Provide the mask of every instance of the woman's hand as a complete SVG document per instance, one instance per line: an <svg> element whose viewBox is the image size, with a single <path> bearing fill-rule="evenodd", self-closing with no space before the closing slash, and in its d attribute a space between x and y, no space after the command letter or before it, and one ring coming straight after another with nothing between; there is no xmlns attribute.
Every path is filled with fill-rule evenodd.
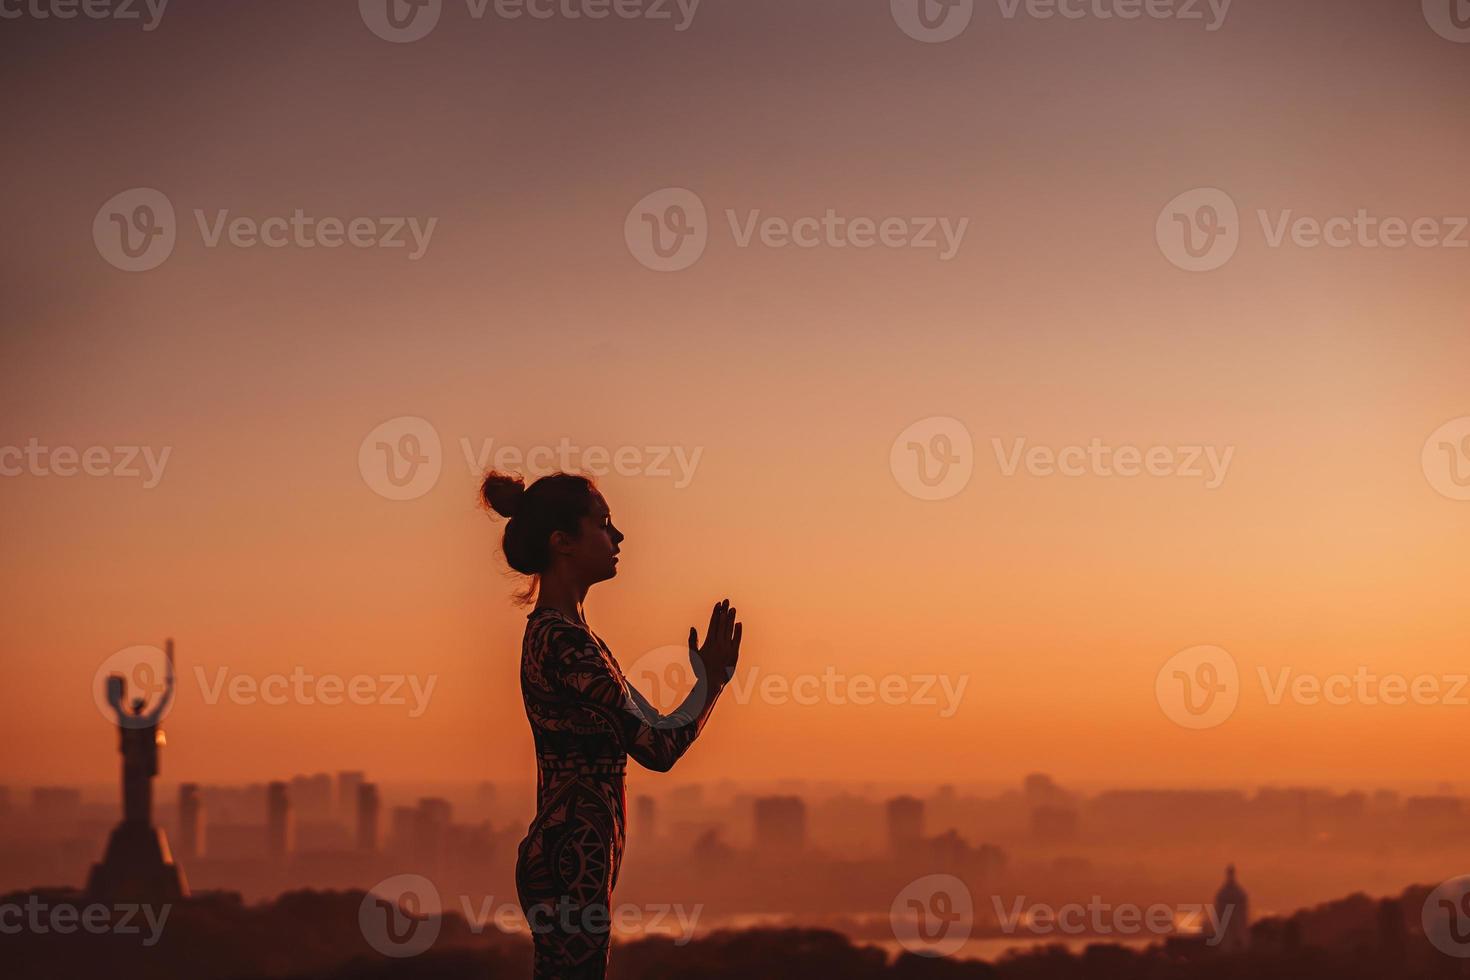
<svg viewBox="0 0 1470 980"><path fill-rule="evenodd" d="M690 656L696 667L703 667L702 675L722 688L733 675L738 661L743 625L736 621L736 610L730 606L730 601L726 599L714 606L703 646L697 646L697 630L692 626L689 635Z"/></svg>

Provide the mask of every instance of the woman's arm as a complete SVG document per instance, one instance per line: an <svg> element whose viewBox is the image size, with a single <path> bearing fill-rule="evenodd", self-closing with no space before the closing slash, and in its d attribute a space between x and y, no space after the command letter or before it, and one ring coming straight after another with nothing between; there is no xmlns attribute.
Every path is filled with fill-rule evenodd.
<svg viewBox="0 0 1470 980"><path fill-rule="evenodd" d="M700 734L733 670L738 654L740 627L727 603L715 607L704 649L695 648L696 632L691 628L691 655L697 679L694 689L679 708L668 714L661 714L641 693L616 675L599 647L571 629L555 640L558 671L563 684L602 723L602 727L619 740L620 747L639 764L656 771L668 772Z"/></svg>

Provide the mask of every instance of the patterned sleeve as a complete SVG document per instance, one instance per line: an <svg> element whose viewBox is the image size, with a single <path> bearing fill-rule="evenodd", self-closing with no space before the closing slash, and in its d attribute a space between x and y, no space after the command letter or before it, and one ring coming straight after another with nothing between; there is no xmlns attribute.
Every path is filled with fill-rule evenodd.
<svg viewBox="0 0 1470 980"><path fill-rule="evenodd" d="M699 735L702 723L697 710L689 710L690 702L672 714L661 714L617 674L602 651L590 638L576 630L558 630L550 638L550 654L557 681L578 704L598 720L599 726L618 741L620 748L642 766L658 772L668 772ZM700 704L697 697L689 700L695 707Z"/></svg>

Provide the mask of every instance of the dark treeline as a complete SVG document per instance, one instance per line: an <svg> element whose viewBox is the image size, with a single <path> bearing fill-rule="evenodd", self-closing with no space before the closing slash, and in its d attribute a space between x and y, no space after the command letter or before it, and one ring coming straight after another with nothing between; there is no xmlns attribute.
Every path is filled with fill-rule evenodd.
<svg viewBox="0 0 1470 980"><path fill-rule="evenodd" d="M869 980L1325 980L1440 980L1470 977L1470 963L1436 951L1417 929L1415 919L1427 889L1415 888L1390 901L1355 896L1281 919L1264 919L1252 929L1253 950L1230 956L1181 939L1137 951L1101 943L1074 954L1057 945L993 962L889 955L828 930L764 929L712 933L681 946L668 939L650 938L620 943L609 976L615 980L669 980L754 977L805 980L818 976ZM357 921L362 892L329 893L293 892L265 905L246 906L231 896L203 896L175 906L151 946L146 923L138 933L12 930L16 917L0 936L0 960L6 980L102 977L119 980L480 980L530 976L530 942L489 928L476 935L459 915L446 915L434 947L421 955L400 959L383 957L367 946ZM33 894L51 911L67 903L81 908L87 903L73 892L18 893L0 898L0 905L24 907Z"/></svg>

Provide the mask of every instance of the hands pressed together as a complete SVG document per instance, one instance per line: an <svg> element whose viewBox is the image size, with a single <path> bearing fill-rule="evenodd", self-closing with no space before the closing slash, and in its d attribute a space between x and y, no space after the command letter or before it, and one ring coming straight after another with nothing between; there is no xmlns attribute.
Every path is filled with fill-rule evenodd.
<svg viewBox="0 0 1470 980"><path fill-rule="evenodd" d="M728 598L714 605L703 645L699 646L696 628L690 627L689 638L690 657L697 669L703 667L702 675L722 687L733 675L738 662L743 623L736 621L736 609L732 608Z"/></svg>

